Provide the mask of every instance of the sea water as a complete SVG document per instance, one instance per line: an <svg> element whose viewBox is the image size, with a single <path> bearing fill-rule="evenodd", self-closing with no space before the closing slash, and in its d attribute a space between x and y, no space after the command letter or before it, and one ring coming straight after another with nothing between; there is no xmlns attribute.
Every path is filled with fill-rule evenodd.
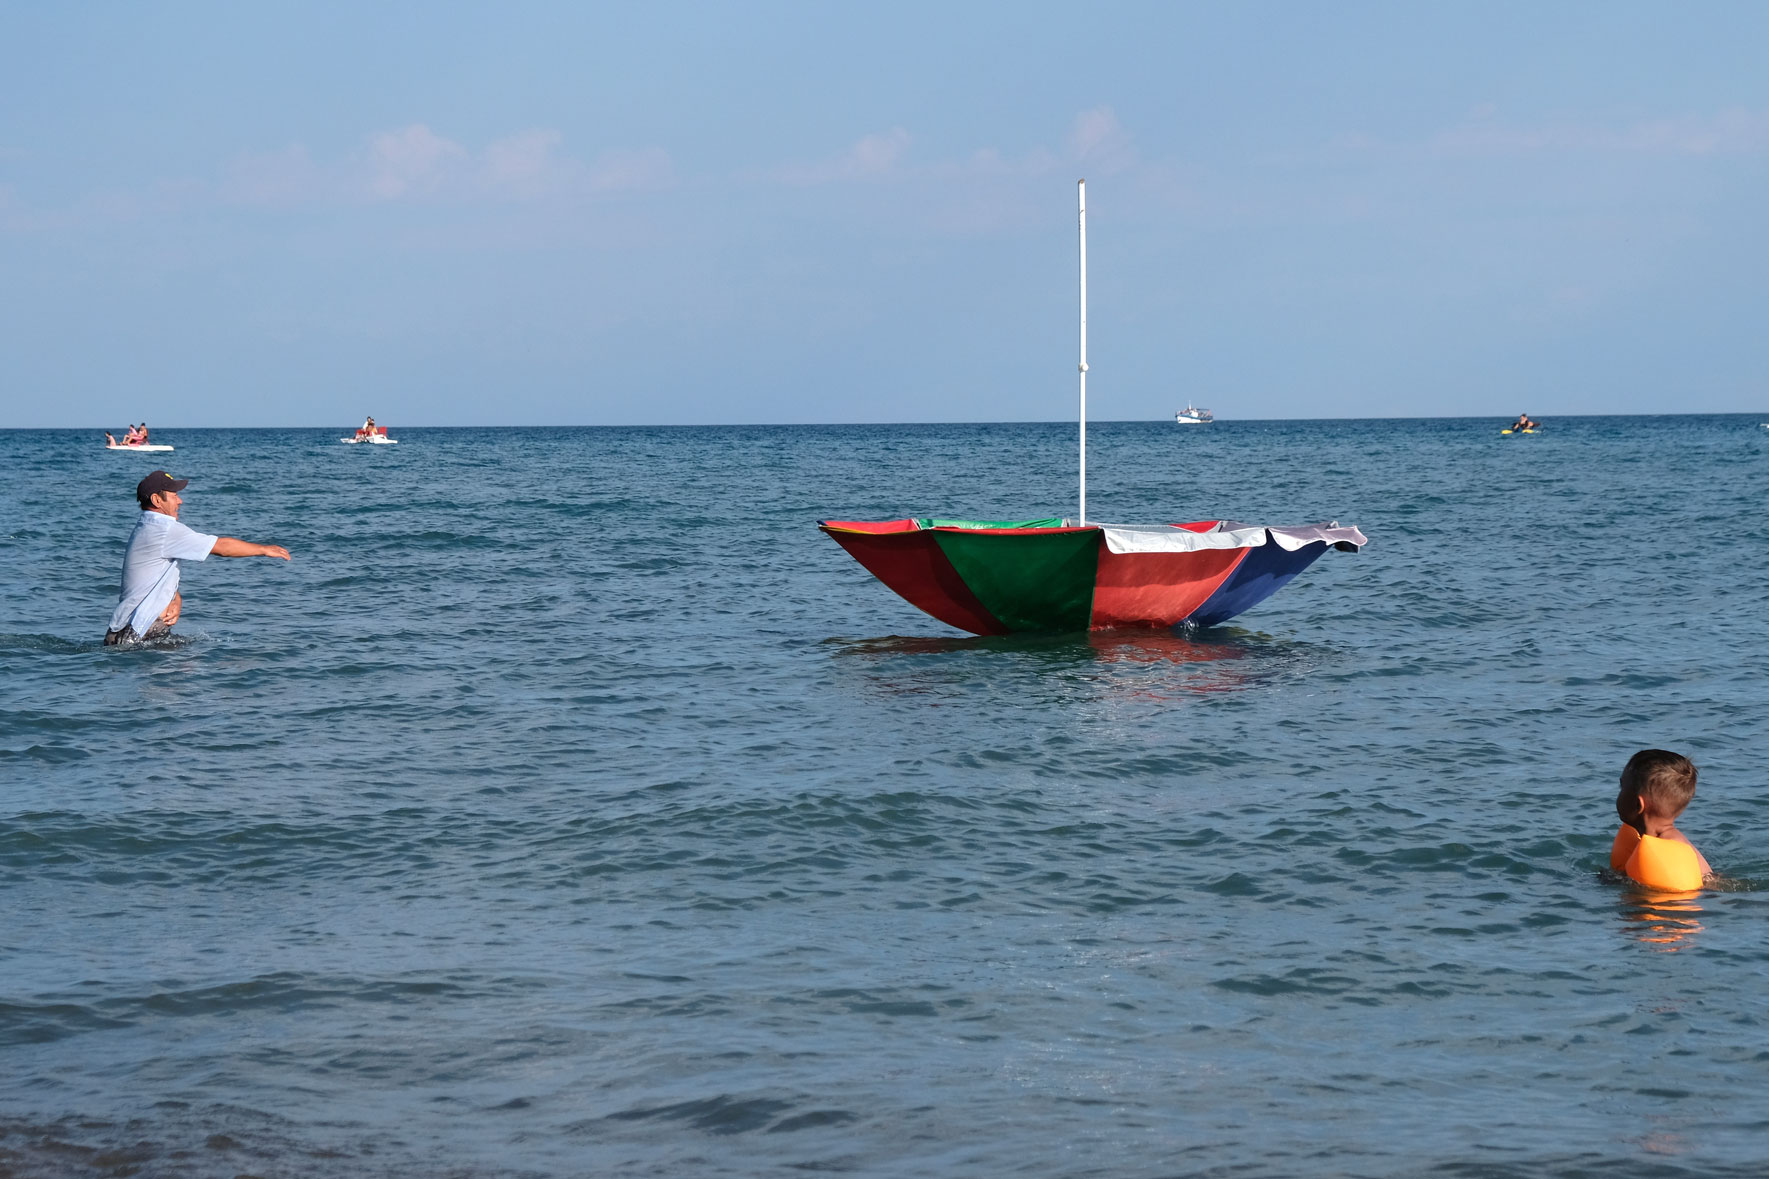
<svg viewBox="0 0 1769 1179"><path fill-rule="evenodd" d="M1372 541L1360 555L1333 554L1233 624L1203 631L974 639L904 604L815 529L817 519L1074 515L1072 424L671 429L395 430L398 447L341 447L338 431L155 430L172 455L106 453L94 432L6 432L0 587L0 1171L10 1175L502 1176L847 1174L865 1176L1759 1176L1769 1165L1769 855L1762 833L1769 773L1769 434L1755 417L1550 418L1539 436L1502 437L1498 420L1094 424L1088 513L1105 521L1355 522ZM181 518L197 529L288 546L294 562L212 559L186 566L177 641L140 651L102 648L138 480L155 465L191 480ZM1651 745L1688 753L1702 773L1684 828L1725 878L1694 900L1653 899L1605 872L1618 770Z"/></svg>

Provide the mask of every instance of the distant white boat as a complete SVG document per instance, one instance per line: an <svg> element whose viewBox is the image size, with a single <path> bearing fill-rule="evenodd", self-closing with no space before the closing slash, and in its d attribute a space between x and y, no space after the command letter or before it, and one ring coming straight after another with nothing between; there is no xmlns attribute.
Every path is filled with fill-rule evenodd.
<svg viewBox="0 0 1769 1179"><path fill-rule="evenodd" d="M1213 413L1208 409L1204 409L1189 405L1176 414L1176 424L1208 424L1213 422Z"/></svg>
<svg viewBox="0 0 1769 1179"><path fill-rule="evenodd" d="M120 443L107 444L106 449L116 451L147 452L170 452L174 450L173 445L157 444L138 444L128 445Z"/></svg>

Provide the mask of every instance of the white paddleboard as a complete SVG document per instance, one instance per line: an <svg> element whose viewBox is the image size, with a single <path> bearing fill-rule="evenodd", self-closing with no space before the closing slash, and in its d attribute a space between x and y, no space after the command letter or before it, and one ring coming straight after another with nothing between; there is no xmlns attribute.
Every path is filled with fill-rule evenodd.
<svg viewBox="0 0 1769 1179"><path fill-rule="evenodd" d="M173 445L153 444L125 445L121 444L107 444L106 449L116 451L147 452L170 452L174 450Z"/></svg>

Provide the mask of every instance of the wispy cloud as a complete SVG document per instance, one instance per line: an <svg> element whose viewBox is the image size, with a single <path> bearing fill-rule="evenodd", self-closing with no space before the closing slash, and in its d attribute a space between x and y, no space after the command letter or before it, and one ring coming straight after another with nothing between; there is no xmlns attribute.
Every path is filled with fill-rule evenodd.
<svg viewBox="0 0 1769 1179"><path fill-rule="evenodd" d="M457 203L527 201L663 188L673 185L675 174L670 154L660 147L608 150L587 161L562 152L563 136L552 129L528 129L492 142L477 152L421 123L374 133L360 151L329 161L316 161L305 145L293 144L276 151L241 155L228 164L219 190L222 199L235 203L262 206L439 201Z"/></svg>
<svg viewBox="0 0 1769 1179"><path fill-rule="evenodd" d="M1434 154L1455 157L1598 152L1669 156L1710 156L1756 154L1769 151L1769 110L1730 109L1710 114L1655 118L1621 126L1566 122L1522 124L1505 121L1491 105L1478 108L1464 121L1433 134L1424 145Z"/></svg>
<svg viewBox="0 0 1769 1179"><path fill-rule="evenodd" d="M436 134L427 125L415 124L401 129L379 133L371 138L368 153L370 170L369 190L377 199L392 200L408 195L434 193L452 181L458 184L471 169L473 161L469 152L462 145Z"/></svg>
<svg viewBox="0 0 1769 1179"><path fill-rule="evenodd" d="M226 166L220 188L221 197L230 203L270 206L305 203L325 195L327 181L303 145L293 144L276 151L248 153L236 157Z"/></svg>
<svg viewBox="0 0 1769 1179"><path fill-rule="evenodd" d="M482 179L490 190L524 198L538 197L558 189L571 171L569 164L561 161L557 151L563 137L555 130L531 129L487 145L482 157Z"/></svg>
<svg viewBox="0 0 1769 1179"><path fill-rule="evenodd" d="M903 126L864 135L834 155L822 159L789 163L763 172L765 178L796 187L844 183L922 179L1007 179L1046 175L1066 165L1084 166L1098 172L1119 173L1139 163L1133 140L1109 105L1078 112L1065 136L1060 150L1039 146L1013 157L992 146L976 148L961 156L915 159L910 155L915 139Z"/></svg>
<svg viewBox="0 0 1769 1179"><path fill-rule="evenodd" d="M674 187L675 172L672 159L664 149L654 147L637 150L619 150L602 153L592 163L588 171L588 187L595 192L645 191Z"/></svg>
<svg viewBox="0 0 1769 1179"><path fill-rule="evenodd" d="M681 183L675 159L661 146L611 148L589 156L573 155L558 129L529 127L477 147L417 122L368 133L354 150L325 155L300 142L239 154L223 163L214 177L90 195L56 212L29 209L21 193L0 188L0 228L16 230L53 224L102 221L218 205L294 212L305 208L426 204L459 206L581 201L672 188ZM1149 168L1111 106L1082 110L1046 144L1010 153L988 145L938 157L921 154L917 138L901 125L862 134L832 155L752 170L722 179L807 188L936 180L949 185L946 204L964 209L949 220L986 226L1022 217L1022 184L1074 168L1110 173ZM722 182L714 176L698 178L703 185Z"/></svg>
<svg viewBox="0 0 1769 1179"><path fill-rule="evenodd" d="M62 231L97 224L120 224L140 221L189 207L201 199L204 187L200 182L181 179L161 179L137 189L107 188L91 191L60 207L46 207L32 204L14 185L0 185L0 231L21 233Z"/></svg>
<svg viewBox="0 0 1769 1179"><path fill-rule="evenodd" d="M775 170L775 178L788 184L807 186L846 181L887 178L900 173L912 139L908 131L899 126L884 132L865 135L834 157L816 162L789 164Z"/></svg>
<svg viewBox="0 0 1769 1179"><path fill-rule="evenodd" d="M1136 153L1129 134L1123 127L1111 106L1101 106L1080 113L1075 119L1068 138L1069 153L1076 162L1097 172L1112 173L1124 171L1136 162Z"/></svg>
<svg viewBox="0 0 1769 1179"><path fill-rule="evenodd" d="M946 170L954 174L988 178L1010 178L1045 175L1055 170L1061 161L1049 149L1038 147L1021 157L1011 158L994 148L983 148L973 151L969 156L946 166Z"/></svg>
<svg viewBox="0 0 1769 1179"><path fill-rule="evenodd" d="M1082 110L1053 130L1049 142L1009 152L993 145L940 154L930 153L910 130L900 126L863 135L829 156L750 170L740 177L756 183L806 189L836 186L883 189L925 183L929 192L909 205L893 199L888 206L869 205L873 215L911 218L943 232L965 235L990 234L1037 223L1047 207L1047 186L1053 176L1104 173L1136 180L1139 190L1170 206L1181 198L1173 194L1182 187L1170 172L1142 158L1132 136L1109 105Z"/></svg>

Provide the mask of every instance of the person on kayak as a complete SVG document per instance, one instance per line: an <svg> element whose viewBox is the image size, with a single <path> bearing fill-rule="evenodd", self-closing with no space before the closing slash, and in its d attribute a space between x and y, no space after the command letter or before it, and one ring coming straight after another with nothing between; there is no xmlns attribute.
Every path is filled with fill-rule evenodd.
<svg viewBox="0 0 1769 1179"><path fill-rule="evenodd" d="M1511 428L1515 432L1520 432L1537 428L1539 424L1528 416L1526 413L1520 413L1519 417Z"/></svg>
<svg viewBox="0 0 1769 1179"><path fill-rule="evenodd" d="M181 560L202 561L212 554L228 557L263 556L291 560L289 552L281 546L253 544L234 538L199 533L176 520L182 500L178 493L189 484L158 469L139 482L136 493L141 512L126 548L118 603L103 640L107 647L163 636L180 619L182 601L179 589Z"/></svg>

